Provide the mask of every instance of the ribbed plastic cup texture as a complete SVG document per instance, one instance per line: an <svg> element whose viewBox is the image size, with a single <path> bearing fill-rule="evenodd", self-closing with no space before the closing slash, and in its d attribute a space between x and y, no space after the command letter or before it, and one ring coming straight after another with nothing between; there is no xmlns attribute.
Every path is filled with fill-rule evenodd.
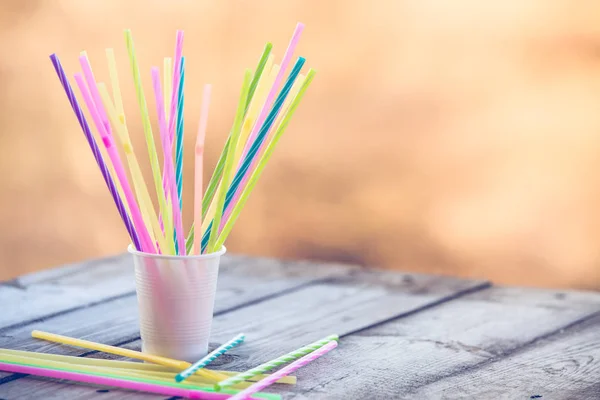
<svg viewBox="0 0 600 400"><path fill-rule="evenodd" d="M167 256L138 252L130 246L129 251L133 256L135 272L135 282L138 302L140 331L142 342L142 352L190 362L195 362L207 354L212 321L220 260L225 251L224 246L219 252L197 256Z"/></svg>

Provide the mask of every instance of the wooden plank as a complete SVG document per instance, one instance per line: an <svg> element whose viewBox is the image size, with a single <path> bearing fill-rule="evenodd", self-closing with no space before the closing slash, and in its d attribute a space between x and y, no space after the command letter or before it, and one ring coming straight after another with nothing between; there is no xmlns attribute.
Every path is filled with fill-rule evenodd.
<svg viewBox="0 0 600 400"><path fill-rule="evenodd" d="M593 317L544 339L522 348L506 357L491 361L475 368L462 371L432 384L422 387L405 398L420 398L461 399L465 398L524 399L536 398L557 400L586 399L600 399L600 313L596 313Z"/></svg>
<svg viewBox="0 0 600 400"><path fill-rule="evenodd" d="M223 359L230 361L225 366L229 369L243 369L260 363L331 333L347 334L455 297L462 293L487 287L486 283L439 277L361 271L350 275L312 284L295 291L218 315L215 319L211 338L215 345L223 342L242 331L247 335L247 342ZM98 305L93 308L94 316L87 315L81 311L43 321L39 326L20 327L11 332L12 340L1 345L6 347L75 355L84 354L81 350L42 342L29 338L30 329L41 329L113 344L125 341L133 341L129 344L138 348L136 318L135 303L128 303L128 299L118 299L113 302ZM6 383L0 386L0 392L5 389L26 397L28 387L35 384L36 379L26 378L27 385L23 385L23 380ZM88 395L90 389L78 387L75 393L71 386L64 398ZM105 398L119 398L119 391L114 391L114 397L109 396ZM74 320L83 321L75 325Z"/></svg>
<svg viewBox="0 0 600 400"><path fill-rule="evenodd" d="M522 347L595 314L600 305L600 293L569 292L561 293L544 290L493 287L487 290L474 293L406 317L358 333L342 340L338 349L328 356L328 361L298 372L299 383L290 397L295 399L364 398L376 399L401 398L439 399L442 392L420 392L419 388L486 363L513 352ZM487 386L487 378L479 380L476 385L481 391L481 396L465 396L461 398L499 398L483 395ZM522 364L524 374L532 367ZM524 398L513 395L510 399Z"/></svg>
<svg viewBox="0 0 600 400"><path fill-rule="evenodd" d="M0 333L14 325L25 325L35 320L91 306L104 301L135 295L133 268L130 256L126 254L101 260L96 260L71 266L28 275L0 285L0 303L6 306L0 316ZM284 262L271 259L228 256L223 257L221 266L217 304L224 306L235 306L318 280L346 273L358 267L335 264L323 264L317 268L314 263L302 262ZM239 280L228 278L233 275L245 277L245 285ZM238 297L242 302L233 300Z"/></svg>

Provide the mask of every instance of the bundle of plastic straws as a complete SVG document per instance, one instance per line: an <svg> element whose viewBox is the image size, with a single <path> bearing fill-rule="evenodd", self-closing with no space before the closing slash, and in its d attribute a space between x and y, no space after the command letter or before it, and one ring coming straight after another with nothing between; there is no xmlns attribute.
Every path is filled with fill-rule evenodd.
<svg viewBox="0 0 600 400"><path fill-rule="evenodd" d="M291 65L293 54L305 25L298 23L280 64L275 64L271 43L267 43L255 69L245 71L234 120L223 149L207 187L203 190L203 168L204 142L207 128L211 91L210 83L204 86L195 150L193 221L186 235L182 213L184 149L185 58L183 54L184 31L177 31L173 58L164 58L162 68L152 67L149 72L152 78L152 101L147 101L131 32L125 30L125 40L152 173L153 185L147 185L143 177L136 150L132 144L123 105L116 61L113 49L106 49L110 87L96 79L85 51L80 54L81 72L74 74L75 83L95 129L91 128L57 55L53 53L50 58L134 246L139 251L156 254L175 255L195 255L217 251L222 247L250 194L316 73L312 68L305 75L300 73L306 60L301 56ZM158 126L152 126L149 103L154 103ZM156 209L150 193L153 189L157 200Z"/></svg>

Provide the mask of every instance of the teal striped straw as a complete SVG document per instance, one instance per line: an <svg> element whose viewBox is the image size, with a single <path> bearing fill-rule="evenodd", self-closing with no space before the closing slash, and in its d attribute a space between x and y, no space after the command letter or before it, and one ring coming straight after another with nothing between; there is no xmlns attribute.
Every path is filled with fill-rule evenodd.
<svg viewBox="0 0 600 400"><path fill-rule="evenodd" d="M242 343L245 339L245 334L240 334L235 337L229 341L225 343L191 366L185 370L175 376L175 382L180 382L186 379L197 372L199 369L203 368L208 365L217 358L225 353L232 348Z"/></svg>
<svg viewBox="0 0 600 400"><path fill-rule="evenodd" d="M180 78L178 92L177 117L175 141L176 141L174 148L176 149L175 157L176 165L176 181L179 198L180 208L182 207L182 188L183 158L184 121L184 92L185 70L185 57L181 57Z"/></svg>
<svg viewBox="0 0 600 400"><path fill-rule="evenodd" d="M215 384L215 389L218 391L245 381L250 379L257 375L265 373L279 366L300 358L320 348L334 340L339 341L339 335L331 335L303 347L270 361L260 365L247 371L234 376Z"/></svg>

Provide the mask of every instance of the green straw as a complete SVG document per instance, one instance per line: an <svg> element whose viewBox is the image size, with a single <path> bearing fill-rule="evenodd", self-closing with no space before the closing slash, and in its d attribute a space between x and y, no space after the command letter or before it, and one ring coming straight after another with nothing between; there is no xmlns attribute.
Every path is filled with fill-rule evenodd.
<svg viewBox="0 0 600 400"><path fill-rule="evenodd" d="M142 118L143 128L148 150L155 187L159 204L160 212L163 216L167 214L167 208L166 199L162 184L162 172L161 174L156 148L153 136L150 118L142 84L139 68L136 57L131 31L128 29L124 31L126 44L131 66L133 76L136 95ZM165 235L170 251L175 255L175 249L172 235Z"/></svg>
<svg viewBox="0 0 600 400"><path fill-rule="evenodd" d="M225 162L225 158L228 151L231 138L231 133L230 133L218 161L203 198L202 207L202 218L204 219L212 201L219 182L221 178ZM257 66L249 89L248 96L244 113L246 112L248 107L250 104L259 81L264 71L266 63L273 47L272 43L267 43L260 58ZM192 226L186 240L187 253L191 254L194 238L194 226Z"/></svg>
<svg viewBox="0 0 600 400"><path fill-rule="evenodd" d="M215 244L216 249L220 248L224 243L248 198L248 197L256 184L261 174L272 154L277 143L283 134L301 100L314 77L317 71L310 69L298 93L292 101L288 111L282 120L273 138L269 143L256 168L253 172L237 203L235 204L230 217L224 226L218 239ZM214 222L213 227L214 230Z"/></svg>
<svg viewBox="0 0 600 400"><path fill-rule="evenodd" d="M234 157L235 151L240 134L248 97L248 93L252 77L252 70L246 69L240 97L233 126L231 133L228 149L226 156L220 188L216 196L216 208L213 223L208 242L207 253L211 253L215 251L215 242L217 241L219 228L227 192L233 174L234 164Z"/></svg>
<svg viewBox="0 0 600 400"><path fill-rule="evenodd" d="M221 390L225 388L242 382L259 374L261 374L271 370L279 366L295 360L318 349L334 340L339 340L339 335L331 335L325 338L298 349L275 359L260 365L247 371L234 376L223 381L219 382L214 385L216 390Z"/></svg>

